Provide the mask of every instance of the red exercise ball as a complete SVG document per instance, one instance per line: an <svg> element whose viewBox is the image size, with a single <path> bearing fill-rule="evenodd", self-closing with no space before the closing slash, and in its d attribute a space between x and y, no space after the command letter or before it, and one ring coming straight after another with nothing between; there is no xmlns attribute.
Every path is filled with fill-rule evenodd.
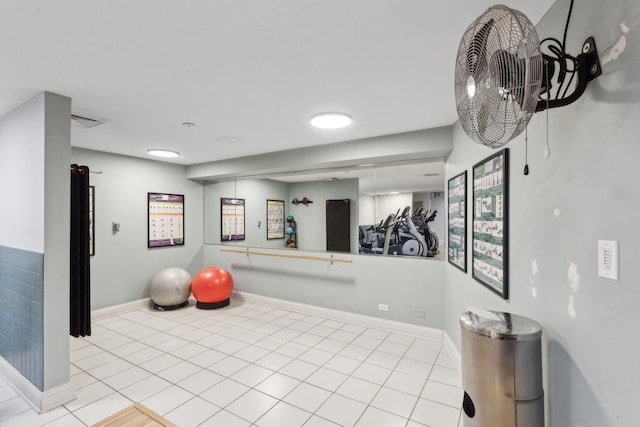
<svg viewBox="0 0 640 427"><path fill-rule="evenodd" d="M233 290L233 279L230 273L226 270L220 267L207 267L199 272L193 279L191 289L193 295L197 301L197 308L210 309L223 307L229 305L230 301L230 296Z"/></svg>

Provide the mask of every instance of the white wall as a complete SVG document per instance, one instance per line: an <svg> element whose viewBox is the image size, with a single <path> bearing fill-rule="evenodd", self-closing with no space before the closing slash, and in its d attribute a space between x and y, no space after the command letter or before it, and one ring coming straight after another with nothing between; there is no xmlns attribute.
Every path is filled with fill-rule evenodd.
<svg viewBox="0 0 640 427"><path fill-rule="evenodd" d="M44 93L34 98L5 115L0 123L0 186L3 201L0 216L0 245L44 253L44 228L45 224L44 197L45 154L44 149L45 128Z"/></svg>
<svg viewBox="0 0 640 427"><path fill-rule="evenodd" d="M375 197L367 195L360 194L359 199L359 218L358 225L371 225L376 223L376 214Z"/></svg>
<svg viewBox="0 0 640 427"><path fill-rule="evenodd" d="M148 285L153 276L162 269L170 267L180 267L195 275L202 267L203 223L203 185L186 179L186 168L182 166L82 149L73 148L72 153L72 162L87 166L94 172L90 176L90 184L95 186L95 256L91 257L91 298L92 310L143 298L149 296ZM148 192L183 194L185 198L185 245L147 249L147 196ZM119 221L122 230L116 233L112 232L112 221Z"/></svg>
<svg viewBox="0 0 640 427"><path fill-rule="evenodd" d="M549 141L552 155L547 161L543 156L547 122L545 113L535 114L529 126L529 177L522 174L525 156L523 136L509 144L511 165L510 198L510 300L504 301L461 271L447 264L445 291L445 330L456 344L460 345L459 315L470 305L520 314L541 322L544 331L543 358L548 427L597 427L638 425L637 402L640 379L637 357L640 347L636 332L640 326L637 303L640 299L640 265L637 261L640 230L634 214L640 207L640 201L636 175L640 149L638 142L640 109L640 29L634 17L640 16L640 4L636 1L601 2L590 0L575 3L567 40L569 52L578 54L585 37L594 35L600 56L624 35L627 47L617 60L604 65L604 74L590 84L586 94L576 104L549 111ZM447 179L460 173L494 151L473 143L457 125L454 129L454 149L445 162ZM612 281L597 277L597 239L618 240L620 245L620 281ZM562 35L569 0L561 0L555 4L537 27L542 37ZM620 22L626 22L630 28L628 35L621 32Z"/></svg>
<svg viewBox="0 0 640 427"><path fill-rule="evenodd" d="M413 193L402 193L395 195L378 195L376 198L377 208L376 206L377 214L377 223L386 219L391 214L400 214L406 206L412 207L413 201Z"/></svg>

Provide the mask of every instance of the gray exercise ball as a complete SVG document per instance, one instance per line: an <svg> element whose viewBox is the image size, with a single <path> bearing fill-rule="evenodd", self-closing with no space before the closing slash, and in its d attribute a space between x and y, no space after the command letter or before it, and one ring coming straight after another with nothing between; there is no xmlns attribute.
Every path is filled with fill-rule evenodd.
<svg viewBox="0 0 640 427"><path fill-rule="evenodd" d="M162 270L155 275L150 283L150 295L155 304L157 309L165 309L178 308L186 305L191 294L191 285L192 279L190 275L186 270L177 267L173 267Z"/></svg>

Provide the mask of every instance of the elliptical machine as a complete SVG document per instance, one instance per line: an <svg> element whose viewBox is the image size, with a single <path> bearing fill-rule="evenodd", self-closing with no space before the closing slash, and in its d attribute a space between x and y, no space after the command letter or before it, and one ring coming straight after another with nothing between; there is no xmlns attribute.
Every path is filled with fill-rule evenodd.
<svg viewBox="0 0 640 427"><path fill-rule="evenodd" d="M439 241L438 237L429 226L429 223L434 221L438 211L434 210L431 214L427 216L427 212L421 206L414 214L412 218L419 232L423 235L426 242L428 251L432 253L432 256L438 253Z"/></svg>
<svg viewBox="0 0 640 427"><path fill-rule="evenodd" d="M407 206L395 220L391 232L387 231L387 235L385 239L385 244L383 254L401 255L410 256L433 256L428 249L427 243L423 235L417 229L410 215L410 206Z"/></svg>

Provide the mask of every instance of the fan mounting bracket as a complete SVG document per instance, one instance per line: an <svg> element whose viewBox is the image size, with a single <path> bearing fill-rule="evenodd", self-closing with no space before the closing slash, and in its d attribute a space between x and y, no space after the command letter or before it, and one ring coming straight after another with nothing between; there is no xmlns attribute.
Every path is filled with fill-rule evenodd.
<svg viewBox="0 0 640 427"><path fill-rule="evenodd" d="M575 72L577 74L577 78L573 92L566 97L546 99L539 99L535 111L538 112L548 109L566 106L576 101L583 94L586 89L588 82L594 79L602 74L602 69L596 47L595 40L593 37L588 37L583 44L581 53L575 59L577 62L577 68ZM545 71L543 75L547 78ZM546 97L550 97L549 92Z"/></svg>

